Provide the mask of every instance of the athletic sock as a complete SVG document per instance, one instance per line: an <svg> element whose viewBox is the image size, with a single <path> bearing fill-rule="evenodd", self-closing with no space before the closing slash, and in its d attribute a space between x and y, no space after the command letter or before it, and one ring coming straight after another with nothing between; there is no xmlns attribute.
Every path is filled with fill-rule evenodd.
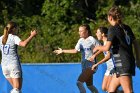
<svg viewBox="0 0 140 93"><path fill-rule="evenodd" d="M17 88L13 88L15 89L12 89L10 93L21 93L21 91Z"/></svg>

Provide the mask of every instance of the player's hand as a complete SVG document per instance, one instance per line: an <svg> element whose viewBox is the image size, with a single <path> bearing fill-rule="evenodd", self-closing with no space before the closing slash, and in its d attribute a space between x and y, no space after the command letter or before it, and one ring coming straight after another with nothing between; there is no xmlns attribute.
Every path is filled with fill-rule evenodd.
<svg viewBox="0 0 140 93"><path fill-rule="evenodd" d="M36 30L32 30L31 32L31 36L36 36L37 32Z"/></svg>
<svg viewBox="0 0 140 93"><path fill-rule="evenodd" d="M93 62L93 61L95 58L94 54L93 56L92 56L86 60L89 60L87 61Z"/></svg>
<svg viewBox="0 0 140 93"><path fill-rule="evenodd" d="M55 55L58 55L64 52L63 51L61 48L57 48L59 49L57 50L52 51L57 54Z"/></svg>
<svg viewBox="0 0 140 93"><path fill-rule="evenodd" d="M94 64L91 69L94 70L95 70L95 69L98 65L99 64Z"/></svg>

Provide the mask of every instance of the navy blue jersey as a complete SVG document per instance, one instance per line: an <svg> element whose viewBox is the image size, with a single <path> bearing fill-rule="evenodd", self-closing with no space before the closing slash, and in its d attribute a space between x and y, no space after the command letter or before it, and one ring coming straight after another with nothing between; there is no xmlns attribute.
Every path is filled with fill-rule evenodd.
<svg viewBox="0 0 140 93"><path fill-rule="evenodd" d="M111 41L112 42L112 46L111 46L113 54L119 54L119 59L117 57L118 62L119 61L119 65L117 65L123 68L127 68L131 71L128 71L131 73L133 67L133 71L135 67L135 60L133 55L132 44L132 43L135 38L135 37L131 29L128 25L120 24L122 25L118 25L112 26L110 27L108 33L108 41Z"/></svg>

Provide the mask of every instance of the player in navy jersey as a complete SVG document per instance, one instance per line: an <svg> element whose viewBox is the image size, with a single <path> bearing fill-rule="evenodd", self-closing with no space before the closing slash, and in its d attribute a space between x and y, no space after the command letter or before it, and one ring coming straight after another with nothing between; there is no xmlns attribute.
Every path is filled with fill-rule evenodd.
<svg viewBox="0 0 140 93"><path fill-rule="evenodd" d="M116 93L116 89L117 89L119 85L121 85L123 89L124 93L133 93L132 80L132 76L135 75L135 60L133 55L132 46L133 43L135 47L135 37L130 27L129 26L122 23L122 14L119 8L115 6L110 9L108 13L108 20L111 25L109 28L108 34L108 38L105 46L94 47L94 51L100 50L98 51L107 51L111 48L112 49L112 53L114 58L115 68L116 66L115 72L110 83L109 89L109 93Z"/></svg>
<svg viewBox="0 0 140 93"><path fill-rule="evenodd" d="M32 33L30 35L26 40L22 41L21 40L16 34L17 32L17 26L15 22L10 21L4 29L4 33L0 38L0 43L2 55L1 65L2 67L3 74L5 77L9 82L12 86L13 88L10 93L21 93L22 81L22 73L20 61L17 53L17 46L20 46L25 47L29 42L36 34L36 30L30 32Z"/></svg>
<svg viewBox="0 0 140 93"><path fill-rule="evenodd" d="M81 52L82 56L81 64L82 66L82 72L78 78L77 83L77 85L80 91L80 93L86 93L86 91L83 85L84 81L85 82L88 88L92 93L96 93L98 92L96 88L93 85L93 73L95 73L95 71L91 70L92 65L95 64L95 60L94 60L91 62L87 60L87 59L93 55L93 49L94 47L99 45L99 43L95 38L91 36L91 31L89 25L83 24L85 25L81 25L79 28L79 32L80 38L77 43L75 47L75 49L63 49L63 51L60 47L59 50L55 50L54 52L58 54L65 53L76 53Z"/></svg>

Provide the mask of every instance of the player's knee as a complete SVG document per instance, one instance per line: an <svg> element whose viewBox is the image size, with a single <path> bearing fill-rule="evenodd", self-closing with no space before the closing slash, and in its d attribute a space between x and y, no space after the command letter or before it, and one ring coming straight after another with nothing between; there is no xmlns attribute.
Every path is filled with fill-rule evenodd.
<svg viewBox="0 0 140 93"><path fill-rule="evenodd" d="M76 84L78 85L76 86L79 86L83 85L83 83L79 81L78 80Z"/></svg>
<svg viewBox="0 0 140 93"><path fill-rule="evenodd" d="M15 88L13 89L12 89L10 93L21 93L21 91L19 89Z"/></svg>
<svg viewBox="0 0 140 93"><path fill-rule="evenodd" d="M91 82L86 82L87 87L88 86L92 86L94 84Z"/></svg>
<svg viewBox="0 0 140 93"><path fill-rule="evenodd" d="M108 91L107 87L106 86L102 86L102 90L104 91Z"/></svg>
<svg viewBox="0 0 140 93"><path fill-rule="evenodd" d="M102 87L103 92L104 91L106 91L108 90L104 87Z"/></svg>

